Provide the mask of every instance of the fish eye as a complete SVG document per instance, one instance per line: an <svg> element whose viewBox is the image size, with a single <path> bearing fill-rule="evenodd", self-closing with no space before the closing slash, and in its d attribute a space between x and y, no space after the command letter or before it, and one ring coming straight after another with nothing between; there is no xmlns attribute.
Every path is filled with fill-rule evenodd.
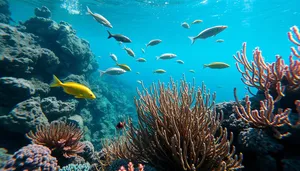
<svg viewBox="0 0 300 171"><path fill-rule="evenodd" d="M90 94L91 98L93 95L94 94Z"/></svg>

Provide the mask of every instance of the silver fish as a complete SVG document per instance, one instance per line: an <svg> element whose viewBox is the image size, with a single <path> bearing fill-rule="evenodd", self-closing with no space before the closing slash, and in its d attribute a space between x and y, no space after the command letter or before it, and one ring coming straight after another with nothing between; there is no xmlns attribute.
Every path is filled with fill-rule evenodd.
<svg viewBox="0 0 300 171"><path fill-rule="evenodd" d="M118 60L116 55L111 53L110 56L114 62L115 60L116 64Z"/></svg>
<svg viewBox="0 0 300 171"><path fill-rule="evenodd" d="M191 69L192 70L188 70L190 71L188 72L195 73L195 71Z"/></svg>
<svg viewBox="0 0 300 171"><path fill-rule="evenodd" d="M113 68L108 68L108 69L104 71L100 71L100 77L104 75L104 74L113 75L120 75L125 73L126 71L124 69L116 67L111 67Z"/></svg>
<svg viewBox="0 0 300 171"><path fill-rule="evenodd" d="M127 52L127 54L133 57L135 57L135 54L132 49L124 47L123 49Z"/></svg>
<svg viewBox="0 0 300 171"><path fill-rule="evenodd" d="M155 39L151 40L147 45L146 43L146 47L150 46L154 46L162 42L162 40L158 39Z"/></svg>
<svg viewBox="0 0 300 171"><path fill-rule="evenodd" d="M181 60L176 60L176 62L180 64L184 64L185 63Z"/></svg>
<svg viewBox="0 0 300 171"><path fill-rule="evenodd" d="M190 28L189 24L185 22L181 24L182 27L188 29Z"/></svg>
<svg viewBox="0 0 300 171"><path fill-rule="evenodd" d="M197 39L205 39L209 37L215 36L227 28L227 26L220 25L222 26L216 26L209 28L206 29L199 33L197 36L193 37L188 37L191 41L193 45L195 41Z"/></svg>
<svg viewBox="0 0 300 171"><path fill-rule="evenodd" d="M88 7L87 5L87 10L90 15L92 15L94 19L105 26L109 28L113 28L112 24L103 16L99 14L95 13L92 12Z"/></svg>
<svg viewBox="0 0 300 171"><path fill-rule="evenodd" d="M127 37L121 34L111 34L107 29L108 35L109 33L108 39L112 38L113 37L116 41L124 43L131 43L132 41Z"/></svg>
<svg viewBox="0 0 300 171"><path fill-rule="evenodd" d="M144 54L145 52L145 51L142 47L141 50Z"/></svg>
<svg viewBox="0 0 300 171"><path fill-rule="evenodd" d="M166 59L171 59L177 57L177 55L172 53L165 53L161 55L156 57L157 60L161 59L165 60Z"/></svg>

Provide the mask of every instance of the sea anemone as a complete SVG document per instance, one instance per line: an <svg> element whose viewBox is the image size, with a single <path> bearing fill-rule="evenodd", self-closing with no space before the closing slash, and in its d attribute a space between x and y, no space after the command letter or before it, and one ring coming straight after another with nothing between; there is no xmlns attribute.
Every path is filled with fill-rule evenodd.
<svg viewBox="0 0 300 171"><path fill-rule="evenodd" d="M42 145L47 147L52 151L52 155L56 157L60 157L62 156L66 158L75 157L79 153L83 152L84 146L84 144L79 141L82 137L83 135L83 131L82 131L77 127L73 124L68 124L64 122L53 122L49 125L41 125L37 126L37 128L36 132L30 131L27 135L28 138L31 139L34 144L37 144Z"/></svg>

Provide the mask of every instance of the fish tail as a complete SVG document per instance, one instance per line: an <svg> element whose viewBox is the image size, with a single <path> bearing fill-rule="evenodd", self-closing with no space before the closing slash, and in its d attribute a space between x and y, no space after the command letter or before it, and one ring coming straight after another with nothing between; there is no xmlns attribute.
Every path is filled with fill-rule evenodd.
<svg viewBox="0 0 300 171"><path fill-rule="evenodd" d="M87 8L87 12L92 15L93 15L93 14L89 8L88 7L89 6L86 6Z"/></svg>
<svg viewBox="0 0 300 171"><path fill-rule="evenodd" d="M156 60L159 60L161 58L158 56L156 56Z"/></svg>
<svg viewBox="0 0 300 171"><path fill-rule="evenodd" d="M51 84L50 83L50 87L58 87L63 85L63 84L54 74L53 76L53 80Z"/></svg>
<svg viewBox="0 0 300 171"><path fill-rule="evenodd" d="M191 44L194 44L195 41L194 37L190 36L191 37L187 37L191 40Z"/></svg>
<svg viewBox="0 0 300 171"><path fill-rule="evenodd" d="M100 77L102 77L105 73L106 72L101 70L99 71L100 73Z"/></svg>
<svg viewBox="0 0 300 171"><path fill-rule="evenodd" d="M208 64L204 64L203 66L204 70L207 66L208 68Z"/></svg>
<svg viewBox="0 0 300 171"><path fill-rule="evenodd" d="M109 34L108 38L109 40L112 36L112 33L111 35L110 31L107 30L108 34Z"/></svg>

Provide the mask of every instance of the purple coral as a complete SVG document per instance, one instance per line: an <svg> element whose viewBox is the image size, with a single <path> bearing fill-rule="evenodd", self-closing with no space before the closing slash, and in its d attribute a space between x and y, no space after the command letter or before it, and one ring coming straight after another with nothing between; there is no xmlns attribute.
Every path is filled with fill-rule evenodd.
<svg viewBox="0 0 300 171"><path fill-rule="evenodd" d="M14 154L11 159L7 162L4 168L4 171L22 170L41 171L55 171L59 169L56 158L51 156L51 152L50 149L41 145L31 144L33 145L29 145L22 148L16 152Z"/></svg>

